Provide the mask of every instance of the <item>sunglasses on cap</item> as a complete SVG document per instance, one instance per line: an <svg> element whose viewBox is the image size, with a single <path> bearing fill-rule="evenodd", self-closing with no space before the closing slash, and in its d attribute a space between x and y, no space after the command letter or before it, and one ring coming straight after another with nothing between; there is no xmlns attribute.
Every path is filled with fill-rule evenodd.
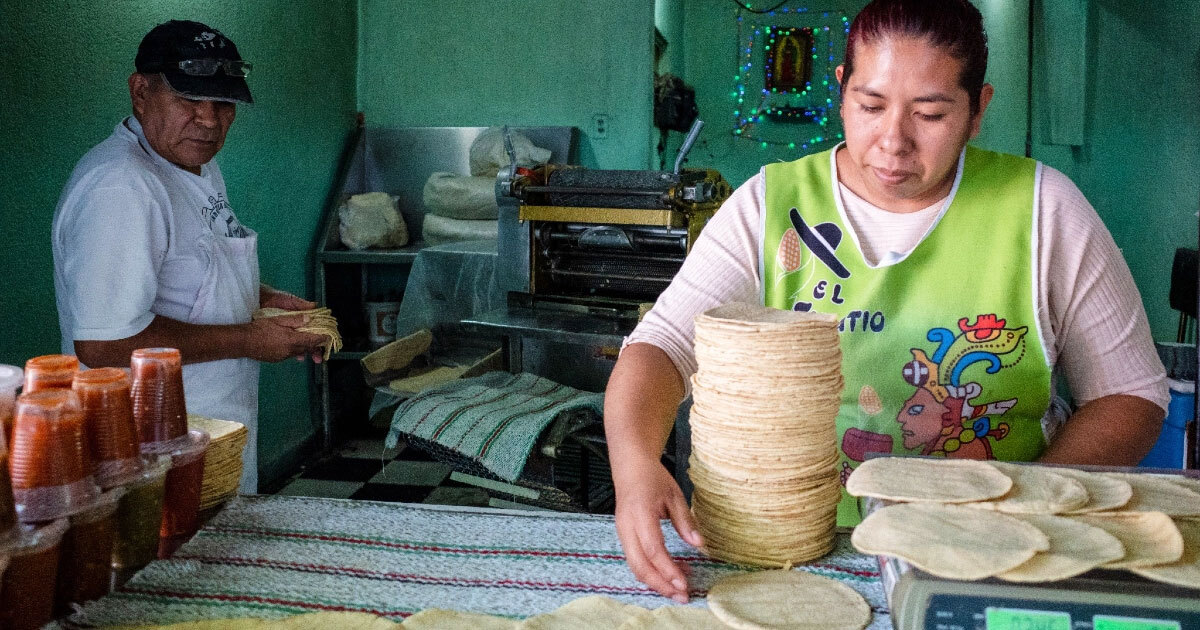
<svg viewBox="0 0 1200 630"><path fill-rule="evenodd" d="M249 62L238 60L216 59L207 58L205 59L190 59L182 60L176 63L170 62L155 64L146 70L159 71L180 71L184 74L191 76L214 76L218 69L223 69L225 74L232 77L247 77L254 66Z"/></svg>

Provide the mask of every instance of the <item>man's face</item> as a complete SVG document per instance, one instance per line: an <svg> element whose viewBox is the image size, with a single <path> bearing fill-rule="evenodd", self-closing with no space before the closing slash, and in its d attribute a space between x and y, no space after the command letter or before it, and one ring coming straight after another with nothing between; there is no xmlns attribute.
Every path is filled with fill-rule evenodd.
<svg viewBox="0 0 1200 630"><path fill-rule="evenodd" d="M234 103L217 101L191 100L173 92L160 76L134 73L128 81L134 111L152 148L169 162L198 175L201 166L210 161L223 146L228 131L235 117L236 108Z"/></svg>
<svg viewBox="0 0 1200 630"><path fill-rule="evenodd" d="M977 134L992 91L990 84L983 89L979 111L972 116L968 92L958 84L963 62L922 39L890 36L857 45L855 67L847 85L843 85L842 113L846 143L838 158L839 175L846 185L873 204L894 212L911 212L929 206L950 192L959 154L969 138ZM837 67L837 76L840 82L843 68Z"/></svg>

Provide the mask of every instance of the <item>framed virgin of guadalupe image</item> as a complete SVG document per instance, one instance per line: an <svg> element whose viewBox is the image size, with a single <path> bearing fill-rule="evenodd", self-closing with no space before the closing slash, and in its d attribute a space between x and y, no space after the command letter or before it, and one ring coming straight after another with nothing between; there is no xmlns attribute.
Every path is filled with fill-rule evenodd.
<svg viewBox="0 0 1200 630"><path fill-rule="evenodd" d="M764 69L764 87L771 92L799 92L805 90L811 80L812 60L814 53L814 37L812 29L807 27L777 27L769 30Z"/></svg>

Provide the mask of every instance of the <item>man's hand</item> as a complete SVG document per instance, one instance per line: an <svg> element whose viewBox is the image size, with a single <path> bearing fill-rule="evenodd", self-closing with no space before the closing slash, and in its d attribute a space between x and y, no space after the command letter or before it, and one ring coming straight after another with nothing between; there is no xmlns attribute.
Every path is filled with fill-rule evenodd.
<svg viewBox="0 0 1200 630"><path fill-rule="evenodd" d="M275 308L293 311L301 311L315 309L318 304L303 299L287 292L276 289L265 284L260 284L260 308ZM311 357L314 363L320 363L324 357L323 347L312 352L294 355L297 361L302 361L307 357ZM295 328L302 327L302 324L289 327Z"/></svg>
<svg viewBox="0 0 1200 630"><path fill-rule="evenodd" d="M683 494L673 478L659 462L655 461L643 466L627 467L613 477L616 488L616 506L615 510L617 531L630 569L639 580L663 595L682 603L688 602L687 565L673 561L666 548L659 521L668 517L683 540L696 547L702 546L702 542Z"/></svg>
<svg viewBox="0 0 1200 630"><path fill-rule="evenodd" d="M287 292L278 290L264 284L260 284L260 308L277 308L287 310L308 310L316 308L316 303L305 300Z"/></svg>
<svg viewBox="0 0 1200 630"><path fill-rule="evenodd" d="M303 315L291 315L258 319L247 324L248 352L249 358L265 362L277 362L292 357L314 356L314 361L322 355L325 336L295 330L306 325L309 316Z"/></svg>

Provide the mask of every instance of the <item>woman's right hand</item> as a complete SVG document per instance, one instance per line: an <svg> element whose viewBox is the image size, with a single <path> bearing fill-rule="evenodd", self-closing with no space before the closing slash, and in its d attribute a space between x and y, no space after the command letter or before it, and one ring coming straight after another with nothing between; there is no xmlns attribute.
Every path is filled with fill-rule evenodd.
<svg viewBox="0 0 1200 630"><path fill-rule="evenodd" d="M687 566L673 560L666 548L661 527L661 519L669 518L683 540L698 548L703 543L680 487L659 461L652 461L642 465L622 466L619 473L614 474L616 501L615 511L617 532L629 566L637 579L661 594L682 603L688 602Z"/></svg>

